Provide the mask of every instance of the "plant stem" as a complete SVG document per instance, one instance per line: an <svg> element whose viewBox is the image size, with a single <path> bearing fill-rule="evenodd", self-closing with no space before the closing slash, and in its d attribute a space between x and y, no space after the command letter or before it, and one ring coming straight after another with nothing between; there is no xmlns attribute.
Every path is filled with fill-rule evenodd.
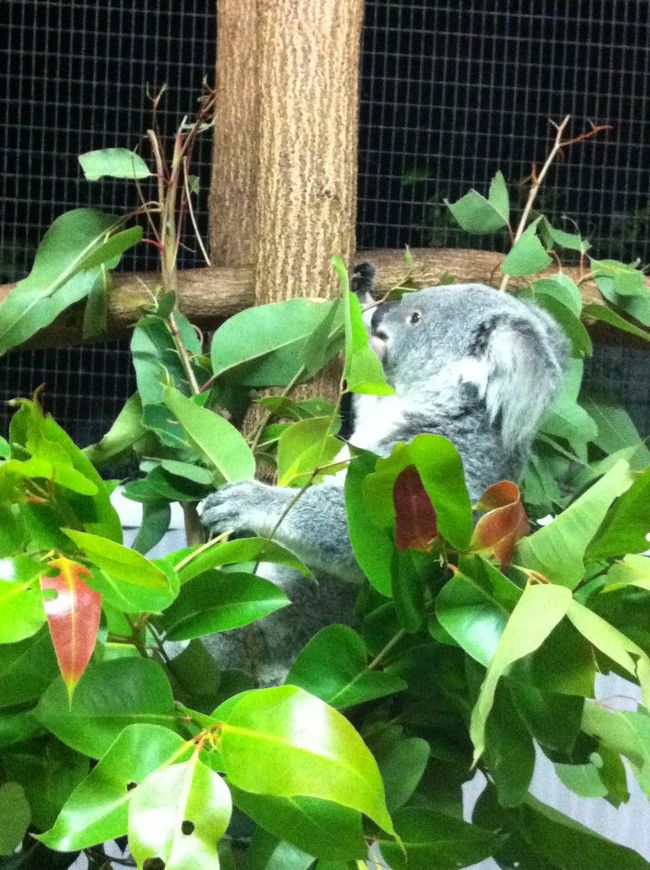
<svg viewBox="0 0 650 870"><path fill-rule="evenodd" d="M367 666L366 670L372 670L379 665L398 642L406 635L406 631L404 629L400 629L387 643Z"/></svg>

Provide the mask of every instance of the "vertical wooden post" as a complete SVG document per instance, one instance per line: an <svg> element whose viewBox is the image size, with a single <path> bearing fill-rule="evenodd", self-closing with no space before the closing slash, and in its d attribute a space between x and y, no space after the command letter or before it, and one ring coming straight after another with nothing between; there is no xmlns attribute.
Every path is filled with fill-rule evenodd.
<svg viewBox="0 0 650 870"><path fill-rule="evenodd" d="M284 299L299 295L332 296L338 291L329 260L336 252L349 259L353 251L356 210L359 53L363 0L258 0L259 94L259 152L257 202L256 298L258 302Z"/></svg>
<svg viewBox="0 0 650 870"><path fill-rule="evenodd" d="M349 258L353 252L356 210L359 49L364 0L218 0L217 91L214 168L210 199L210 236L215 265L252 265L255 273L257 304L303 295L328 296L338 292L329 261L335 252Z"/></svg>
<svg viewBox="0 0 650 870"><path fill-rule="evenodd" d="M211 258L214 266L252 266L256 258L257 169L259 158L257 115L259 98L258 81L259 53L257 45L257 0L217 0L217 58L216 81L217 98L212 176L208 207Z"/></svg>

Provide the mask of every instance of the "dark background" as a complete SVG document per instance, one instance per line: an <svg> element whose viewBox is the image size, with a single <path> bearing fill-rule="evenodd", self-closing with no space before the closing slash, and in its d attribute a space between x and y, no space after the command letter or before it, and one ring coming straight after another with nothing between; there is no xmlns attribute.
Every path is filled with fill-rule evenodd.
<svg viewBox="0 0 650 870"><path fill-rule="evenodd" d="M647 130L650 4L645 0L528 0L524 2L394 2L367 0L362 55L358 247L441 246L500 246L500 238L470 237L454 226L441 200L457 198L473 185L484 191L497 168L504 172L516 202L533 160L543 161L553 132L547 121L571 114L574 134L593 124L614 124L614 131L571 150L551 172L540 203L557 225L570 231L575 224L592 239L597 256L650 260L650 137ZM135 204L135 190L120 182L87 183L81 176L76 155L87 150L111 146L137 147L152 118L146 91L169 85L159 120L170 133L194 107L204 76L213 81L215 33L214 0L110 0L88 3L77 0L12 0L0 4L0 237L0 281L15 281L28 272L40 237L58 214L81 204L120 212ZM89 444L105 431L134 387L127 345L114 342L81 349L15 352L1 361L0 399L28 393L45 382L45 403L76 440ZM600 346L589 366L590 384L624 399L644 434L650 433L649 356L642 351ZM205 138L193 170L202 177L199 223L206 231L211 144ZM155 256L143 247L124 258L123 268L155 266ZM198 251L186 251L181 266L201 265Z"/></svg>

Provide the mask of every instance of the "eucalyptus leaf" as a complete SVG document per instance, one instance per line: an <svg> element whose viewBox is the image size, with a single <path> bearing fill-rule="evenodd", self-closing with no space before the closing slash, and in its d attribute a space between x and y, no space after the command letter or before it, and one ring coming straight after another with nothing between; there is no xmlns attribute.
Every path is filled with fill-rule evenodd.
<svg viewBox="0 0 650 870"><path fill-rule="evenodd" d="M212 568L255 562L270 562L290 567L308 577L312 576L311 571L291 552L275 542L264 538L252 537L226 541L215 540L192 551L183 551L180 559L174 560L174 553L170 557L170 564L175 565L182 583L185 583Z"/></svg>
<svg viewBox="0 0 650 870"><path fill-rule="evenodd" d="M327 703L340 709L404 690L407 684L399 678L381 671L368 668L368 657L363 639L351 628L341 625L331 625L320 630L297 656L286 678L286 683L298 686L315 695Z"/></svg>
<svg viewBox="0 0 650 870"><path fill-rule="evenodd" d="M98 443L84 448L83 452L90 462L97 466L101 466L110 463L117 463L130 453L136 443L142 438L146 431L142 423L142 404L139 394L135 393L127 401L119 413L110 429Z"/></svg>
<svg viewBox="0 0 650 870"><path fill-rule="evenodd" d="M134 787L155 770L163 768L173 760L180 759L185 745L183 740L173 732L157 725L143 723L127 726L84 780L78 784L63 806L51 829L37 838L47 846L60 851L72 851L81 849L125 835L128 828L128 806Z"/></svg>
<svg viewBox="0 0 650 870"><path fill-rule="evenodd" d="M479 234L485 234L494 232L508 225L509 215L509 206L508 193L502 173L498 172L491 182L488 200L476 191L472 190L455 203L445 202L458 224L467 232Z"/></svg>
<svg viewBox="0 0 650 870"><path fill-rule="evenodd" d="M0 855L11 855L20 844L27 831L31 818L31 810L22 786L15 782L4 782L0 787Z"/></svg>
<svg viewBox="0 0 650 870"><path fill-rule="evenodd" d="M140 155L125 148L108 148L83 153L78 157L81 167L87 180L95 181L105 176L123 179L143 179L148 177L152 174Z"/></svg>
<svg viewBox="0 0 650 870"><path fill-rule="evenodd" d="M524 232L500 265L500 271L507 275L515 277L533 275L543 270L550 264L551 260L537 236L537 221L534 221Z"/></svg>
<svg viewBox="0 0 650 870"><path fill-rule="evenodd" d="M500 678L511 664L537 649L545 640L553 629L566 615L572 600L570 591L562 586L541 585L527 587L516 605L504 630L493 658L490 664L477 701L471 716L470 733L475 749L474 756L475 762L482 755L485 745L485 725L493 703L496 687Z"/></svg>

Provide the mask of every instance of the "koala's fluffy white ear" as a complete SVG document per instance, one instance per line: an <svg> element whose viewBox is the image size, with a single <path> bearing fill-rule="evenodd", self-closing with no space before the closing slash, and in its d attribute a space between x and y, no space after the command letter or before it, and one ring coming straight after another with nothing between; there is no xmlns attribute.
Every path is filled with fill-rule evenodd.
<svg viewBox="0 0 650 870"><path fill-rule="evenodd" d="M476 384L485 402L491 422L499 421L504 445L509 450L526 446L534 435L545 412L557 393L562 381L563 367L568 356L566 339L555 324L531 314L531 317L493 317L486 320L475 334L472 350L473 357L480 362L481 378Z"/></svg>

